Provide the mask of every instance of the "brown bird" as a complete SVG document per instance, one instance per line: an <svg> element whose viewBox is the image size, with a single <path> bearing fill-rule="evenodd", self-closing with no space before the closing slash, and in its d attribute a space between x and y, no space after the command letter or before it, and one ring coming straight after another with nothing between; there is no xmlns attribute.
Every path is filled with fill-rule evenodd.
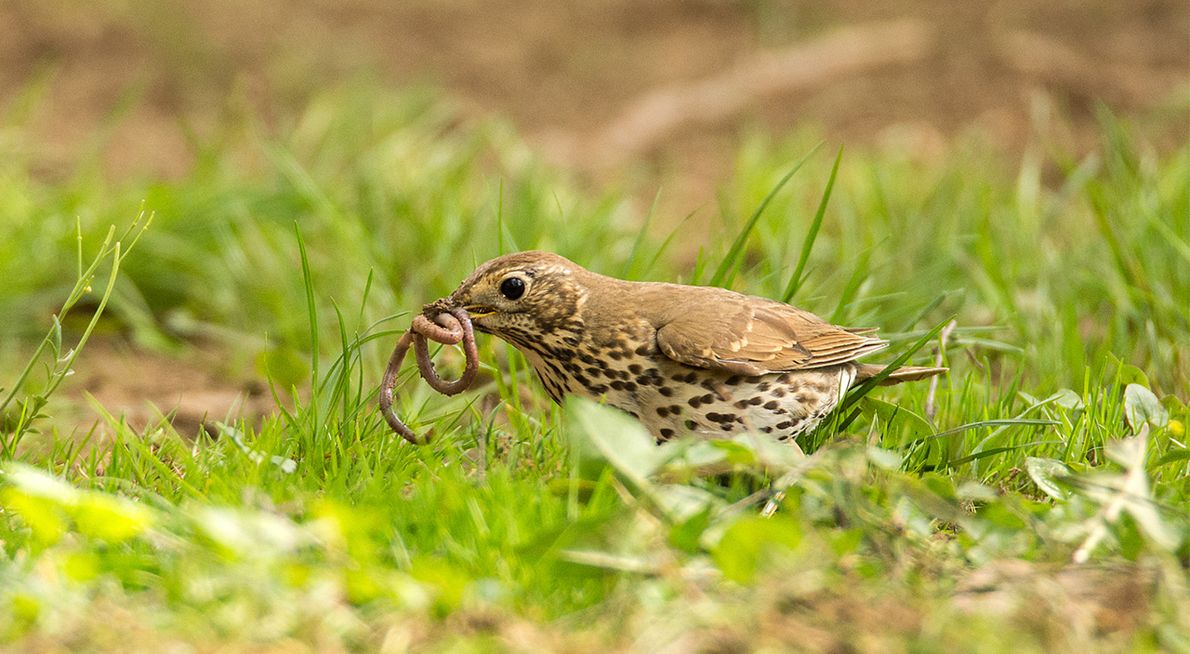
<svg viewBox="0 0 1190 654"><path fill-rule="evenodd" d="M883 366L857 363L857 358L885 348L889 343L870 334L875 330L841 328L788 304L718 288L620 280L594 273L560 256L549 252L529 251L499 257L482 264L449 296L429 306L465 308L477 329L500 337L519 349L531 363L551 397L558 402L567 394L601 400L640 419L660 442L687 432L715 438L746 431L769 433L786 440L812 428L833 410L849 387L880 372ZM944 372L946 368L903 367L892 373L884 383L918 380Z"/></svg>

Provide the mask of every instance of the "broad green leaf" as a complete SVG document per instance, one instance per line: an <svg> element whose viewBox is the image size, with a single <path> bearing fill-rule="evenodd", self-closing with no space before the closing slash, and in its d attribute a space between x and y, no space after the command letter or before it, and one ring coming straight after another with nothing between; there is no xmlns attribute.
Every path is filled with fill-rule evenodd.
<svg viewBox="0 0 1190 654"><path fill-rule="evenodd" d="M726 578L741 584L749 584L755 580L758 570L769 558L793 551L800 543L802 539L801 526L792 520L778 516L771 518L749 516L736 521L725 530L712 552L713 559Z"/></svg>
<svg viewBox="0 0 1190 654"><path fill-rule="evenodd" d="M1083 410L1085 406L1083 399L1079 394L1070 389L1061 389L1050 398L1054 404L1068 410Z"/></svg>
<svg viewBox="0 0 1190 654"><path fill-rule="evenodd" d="M52 502L60 506L68 506L77 501L80 491L66 482L42 470L20 463L10 462L0 470L0 478L27 495L44 499Z"/></svg>
<svg viewBox="0 0 1190 654"><path fill-rule="evenodd" d="M570 420L571 427L568 431L582 449L595 453L633 483L643 488L649 486L648 477L655 472L662 461L661 455L653 439L638 421L618 410L580 398L572 397L567 400L566 411Z"/></svg>
<svg viewBox="0 0 1190 654"><path fill-rule="evenodd" d="M701 549L700 540L704 531L710 526L712 509L708 504L703 510L674 525L669 532L669 542L675 547L688 553L698 553Z"/></svg>
<svg viewBox="0 0 1190 654"><path fill-rule="evenodd" d="M13 487L0 490L0 507L19 516L30 529L35 540L42 544L51 544L56 542L67 532L67 520L61 506L45 498L28 493Z"/></svg>
<svg viewBox="0 0 1190 654"><path fill-rule="evenodd" d="M86 492L70 512L82 534L109 542L121 542L140 535L150 528L154 522L154 514L148 507L125 499L96 492Z"/></svg>
<svg viewBox="0 0 1190 654"><path fill-rule="evenodd" d="M680 477L684 475L686 479L699 475L701 471L717 467L721 467L727 464L727 454L725 450L715 446L716 441L686 439L670 440L657 447L659 457L664 463L664 468L670 477L676 476Z"/></svg>
<svg viewBox="0 0 1190 654"><path fill-rule="evenodd" d="M153 524L154 514L149 508L126 499L97 491L80 490L60 479L41 470L13 462L4 468L3 478L12 485L0 492L0 506L5 506L21 515L41 542L55 542L69 527L68 520L72 518L79 532L86 536L112 542L120 542L141 534Z"/></svg>
<svg viewBox="0 0 1190 654"><path fill-rule="evenodd" d="M730 463L738 465L754 465L757 461L756 453L749 447L745 444L733 441L716 439L710 442L711 446L723 452L727 461Z"/></svg>
<svg viewBox="0 0 1190 654"><path fill-rule="evenodd" d="M1169 414L1155 395L1147 388L1138 384L1129 384L1125 389L1124 399L1125 415L1130 427L1135 431L1139 431L1142 424L1146 422L1155 427L1165 427L1169 422Z"/></svg>
<svg viewBox="0 0 1190 654"><path fill-rule="evenodd" d="M1120 382L1127 384L1138 384L1146 388L1151 387L1150 381L1147 374L1139 368L1133 365L1126 363L1114 355L1109 354L1109 359L1117 364L1117 370Z"/></svg>
<svg viewBox="0 0 1190 654"><path fill-rule="evenodd" d="M782 442L767 435L747 433L732 437L732 442L743 444L752 450L759 463L770 469L784 471L803 464L807 458L799 445L792 439Z"/></svg>
<svg viewBox="0 0 1190 654"><path fill-rule="evenodd" d="M1070 474L1069 468L1061 462L1050 458L1032 457L1027 457L1025 463L1026 472L1037 487L1048 496L1056 500L1065 501L1069 495L1056 481L1062 477Z"/></svg>
<svg viewBox="0 0 1190 654"><path fill-rule="evenodd" d="M710 506L721 505L722 501L707 491L695 487L678 484L672 484L652 488L650 496L671 520L683 520L704 510Z"/></svg>

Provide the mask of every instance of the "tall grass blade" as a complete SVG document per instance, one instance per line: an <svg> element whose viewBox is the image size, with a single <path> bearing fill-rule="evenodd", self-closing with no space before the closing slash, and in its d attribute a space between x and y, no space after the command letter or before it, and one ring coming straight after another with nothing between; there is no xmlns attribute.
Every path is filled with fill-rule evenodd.
<svg viewBox="0 0 1190 654"><path fill-rule="evenodd" d="M823 146L819 143L776 183L759 205L737 235L725 256L721 261L708 283L711 286L721 286L730 281L730 277L740 258L749 237L767 207L778 193L800 168Z"/></svg>
<svg viewBox="0 0 1190 654"><path fill-rule="evenodd" d="M307 249L302 235L300 226L295 220L294 225L295 236L298 244L303 276L303 284L306 298L311 352L310 356L311 376L311 397L312 425L317 429L322 427L319 419L319 360L320 356L319 331L317 308L314 293L313 281Z"/></svg>
<svg viewBox="0 0 1190 654"><path fill-rule="evenodd" d="M825 213L836 179L844 147L840 146L831 170L828 181L817 209L804 240L797 265L781 297L781 301L788 303L794 297L804 281L804 275L806 266L824 218Z"/></svg>
<svg viewBox="0 0 1190 654"><path fill-rule="evenodd" d="M621 276L626 279L634 279L639 272L637 268L643 247L650 227L655 215L662 192L658 190L638 230L633 242L632 248L622 267Z"/></svg>
<svg viewBox="0 0 1190 654"><path fill-rule="evenodd" d="M839 415L847 415L836 429L840 431L846 429L859 415L859 411L848 413L851 408L861 399L869 393L893 372L902 366L915 354L938 335L955 316L951 316L939 323L933 328L927 332L912 345L874 376L853 389L844 399L837 410Z"/></svg>

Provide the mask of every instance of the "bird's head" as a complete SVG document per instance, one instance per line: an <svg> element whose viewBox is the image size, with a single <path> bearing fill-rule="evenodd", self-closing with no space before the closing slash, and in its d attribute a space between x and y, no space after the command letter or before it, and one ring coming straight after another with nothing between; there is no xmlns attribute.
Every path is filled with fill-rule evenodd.
<svg viewBox="0 0 1190 654"><path fill-rule="evenodd" d="M427 310L460 307L467 311L476 329L515 341L552 332L564 325L572 325L578 319L587 295L582 278L591 273L560 255L538 251L526 251L498 257L480 265L448 298L427 306Z"/></svg>

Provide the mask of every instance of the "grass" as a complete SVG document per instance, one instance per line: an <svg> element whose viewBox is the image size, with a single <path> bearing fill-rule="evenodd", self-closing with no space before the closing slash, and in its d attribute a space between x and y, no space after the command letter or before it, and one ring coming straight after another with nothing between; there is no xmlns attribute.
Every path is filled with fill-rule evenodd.
<svg viewBox="0 0 1190 654"><path fill-rule="evenodd" d="M195 169L179 180L108 184L88 167L56 181L41 181L19 157L0 163L0 317L6 360L31 362L28 375L4 373L0 523L0 644L34 651L192 645L201 650L565 649L570 651L779 648L942 651L1190 649L1187 399L1190 395L1190 187L1190 148L1154 154L1126 124L1104 115L1102 147L1079 160L1036 144L1016 171L973 139L932 163L899 152L850 148L840 160L815 152L811 134L776 142L754 137L741 149L715 226L664 230L621 189L593 197L541 163L503 125L465 123L433 97L352 88L330 91L280 126L229 122L197 152ZM506 250L552 249L600 271L660 280L712 279L755 294L783 297L844 325L875 326L914 364L939 359L952 370L937 386L915 383L851 398L854 408L792 448L746 439L656 447L631 419L590 404L551 407L520 355L494 341L480 343L488 384L456 398L438 398L406 370L401 414L437 435L428 447L415 448L389 433L374 408L376 385L394 337L421 304L445 294L477 263ZM101 428L55 422L58 384L89 358L62 359L72 343L97 329L120 332L150 348L184 348L190 339L212 340L269 376L279 407L263 421L213 425L210 433L179 434L166 422L138 431L97 405ZM154 220L140 238L109 231L143 212ZM447 348L437 358L457 372L461 357Z"/></svg>

